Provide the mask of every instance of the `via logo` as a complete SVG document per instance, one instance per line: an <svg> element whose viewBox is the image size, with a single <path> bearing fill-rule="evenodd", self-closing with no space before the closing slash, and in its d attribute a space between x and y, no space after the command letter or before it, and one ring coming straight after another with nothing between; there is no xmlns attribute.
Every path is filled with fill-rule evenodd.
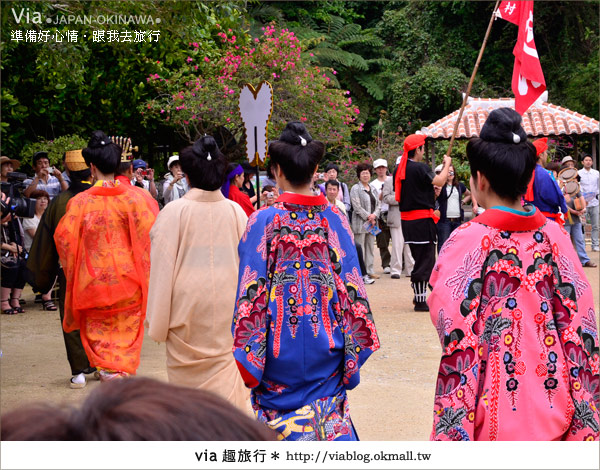
<svg viewBox="0 0 600 470"><path fill-rule="evenodd" d="M43 22L41 13L32 11L28 8L21 8L20 12L18 15L14 8L11 8L12 13L16 23L21 23L22 19L26 23L40 24Z"/></svg>

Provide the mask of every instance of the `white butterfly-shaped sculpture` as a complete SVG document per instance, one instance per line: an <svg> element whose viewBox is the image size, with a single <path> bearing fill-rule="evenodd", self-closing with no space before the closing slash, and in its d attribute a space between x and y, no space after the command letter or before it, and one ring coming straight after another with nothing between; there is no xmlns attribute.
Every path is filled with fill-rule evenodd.
<svg viewBox="0 0 600 470"><path fill-rule="evenodd" d="M271 84L266 81L262 81L256 90L251 84L247 84L241 89L239 100L239 111L245 128L247 157L249 162L256 165L265 161L267 152L268 138L267 128L273 107L273 92Z"/></svg>

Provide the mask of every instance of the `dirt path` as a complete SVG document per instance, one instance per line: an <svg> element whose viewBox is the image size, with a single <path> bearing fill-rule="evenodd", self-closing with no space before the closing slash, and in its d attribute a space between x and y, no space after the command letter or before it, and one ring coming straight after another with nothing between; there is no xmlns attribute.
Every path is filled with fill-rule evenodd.
<svg viewBox="0 0 600 470"><path fill-rule="evenodd" d="M439 339L427 313L417 313L412 310L412 292L409 279L394 280L380 272L381 278L367 288L382 346L368 361L361 371L361 384L350 395L351 414L360 438L364 440L428 440L431 429L434 386L440 355ZM100 383L92 380L85 389L73 390L68 387L70 372L67 361L57 312L44 312L38 304L33 304L33 293L29 290L25 294L27 312L22 315L8 316L2 315L0 341L2 356L0 360L0 405L2 413L30 401L45 401L74 404L80 401ZM166 381L165 344L158 344L146 336L142 350L141 365L137 374ZM599 268L585 270L595 295L596 313L600 312L598 300ZM590 253L591 259L599 264L599 253ZM381 265L376 258L376 266Z"/></svg>

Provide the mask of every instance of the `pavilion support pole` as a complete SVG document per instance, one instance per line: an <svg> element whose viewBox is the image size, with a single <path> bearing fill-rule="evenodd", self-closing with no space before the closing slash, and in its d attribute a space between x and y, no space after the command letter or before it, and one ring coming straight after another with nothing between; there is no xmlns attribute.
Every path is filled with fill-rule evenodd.
<svg viewBox="0 0 600 470"><path fill-rule="evenodd" d="M496 17L496 12L499 6L500 0L497 0L491 16L485 36L477 59L462 103L449 145L446 155L450 156L454 141L457 134L460 122L462 118L463 112L469 97L474 80L483 54L491 31L492 25Z"/></svg>
<svg viewBox="0 0 600 470"><path fill-rule="evenodd" d="M592 159L594 163L595 161L595 168L598 169L599 167L598 157L597 150L597 136L593 134L592 135Z"/></svg>

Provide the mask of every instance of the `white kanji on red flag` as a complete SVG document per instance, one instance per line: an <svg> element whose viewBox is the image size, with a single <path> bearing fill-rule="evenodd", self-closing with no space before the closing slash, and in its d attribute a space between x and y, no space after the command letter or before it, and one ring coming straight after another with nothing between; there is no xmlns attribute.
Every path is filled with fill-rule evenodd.
<svg viewBox="0 0 600 470"><path fill-rule="evenodd" d="M502 1L496 13L497 17L504 19L518 25L519 23L519 8L517 8L517 4L521 2L513 1Z"/></svg>
<svg viewBox="0 0 600 470"><path fill-rule="evenodd" d="M534 40L533 27L533 1L502 1L496 15L519 26L517 42L513 50L515 58L512 82L512 89L515 96L515 110L522 115L537 99L546 89L546 85Z"/></svg>

